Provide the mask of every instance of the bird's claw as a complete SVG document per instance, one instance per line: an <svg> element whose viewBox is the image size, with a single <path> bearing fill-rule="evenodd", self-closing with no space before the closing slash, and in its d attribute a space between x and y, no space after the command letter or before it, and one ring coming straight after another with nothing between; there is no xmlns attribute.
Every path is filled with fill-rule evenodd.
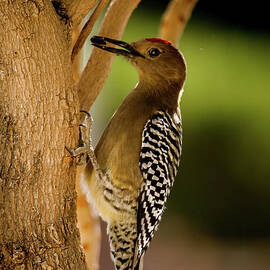
<svg viewBox="0 0 270 270"><path fill-rule="evenodd" d="M91 114L90 116L89 112L82 110L81 112L85 113L86 115L84 119L80 125L79 128L80 138L79 145L86 146L84 147L88 148L86 147L91 148L92 143L90 133L91 135L91 129L93 120Z"/></svg>
<svg viewBox="0 0 270 270"><path fill-rule="evenodd" d="M90 114L86 111L80 111L86 114L83 121L79 126L79 147L75 149L71 149L67 147L65 147L68 152L69 152L71 156L77 159L77 165L82 165L87 163L89 159L88 157L89 153L89 152L94 151L92 146L91 145L91 140L90 133L91 135L92 118Z"/></svg>
<svg viewBox="0 0 270 270"><path fill-rule="evenodd" d="M70 149L67 147L64 148L70 153L71 157L76 159L76 164L79 165L85 165L88 161L89 160L88 155L89 149L88 149L85 147L79 147L75 149Z"/></svg>
<svg viewBox="0 0 270 270"><path fill-rule="evenodd" d="M72 157L76 157L75 150L73 149L71 149L65 146L65 148L69 153Z"/></svg>
<svg viewBox="0 0 270 270"><path fill-rule="evenodd" d="M80 111L82 112L86 114L86 115L83 121L79 126L79 147L75 149L70 149L66 147L66 149L70 154L73 157L77 158L77 165L84 165L90 160L92 164L98 178L98 179L102 179L104 178L104 174L101 169L98 163L94 152L94 148L92 146L91 135L90 137L92 122L93 120L90 114L86 111Z"/></svg>

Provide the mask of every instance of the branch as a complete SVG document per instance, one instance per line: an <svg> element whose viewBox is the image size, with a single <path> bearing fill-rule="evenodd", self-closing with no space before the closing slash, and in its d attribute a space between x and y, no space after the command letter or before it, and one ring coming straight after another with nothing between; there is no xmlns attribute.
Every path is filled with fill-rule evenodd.
<svg viewBox="0 0 270 270"><path fill-rule="evenodd" d="M177 46L177 44L183 32L187 22L189 19L191 15L193 9L198 0L171 0L165 12L162 17L161 21L160 30L160 37L162 38L170 41Z"/></svg>
<svg viewBox="0 0 270 270"><path fill-rule="evenodd" d="M81 31L79 36L72 51L71 60L73 63L74 59L79 52L83 46L87 38L91 32L94 25L99 16L103 10L106 6L109 1L110 0L101 0L94 11Z"/></svg>
<svg viewBox="0 0 270 270"><path fill-rule="evenodd" d="M80 51L79 56L78 54L76 58L72 63L72 68L73 78L76 84L78 83L80 74L80 69L82 62L82 51ZM73 47L80 33L80 28L78 25L77 27L73 27L72 32L72 47Z"/></svg>
<svg viewBox="0 0 270 270"><path fill-rule="evenodd" d="M111 66L114 55L100 50L96 48L93 48L92 53L85 69L82 74L81 78L78 85L78 91L81 109L88 110L90 109L97 96L101 90L108 76ZM98 35L104 36L108 36L117 39L121 39L123 33L129 18L133 11L137 6L141 0L113 0L110 5L104 19L100 30Z"/></svg>
<svg viewBox="0 0 270 270"><path fill-rule="evenodd" d="M82 21L91 9L94 7L98 0L66 0L65 3L67 11L68 14L72 21L73 27L75 27L76 28Z"/></svg>

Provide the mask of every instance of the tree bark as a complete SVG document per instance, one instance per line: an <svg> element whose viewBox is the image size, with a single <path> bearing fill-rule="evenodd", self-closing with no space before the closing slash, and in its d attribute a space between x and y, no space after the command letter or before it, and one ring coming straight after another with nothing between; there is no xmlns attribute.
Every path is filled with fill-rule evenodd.
<svg viewBox="0 0 270 270"><path fill-rule="evenodd" d="M77 147L78 135L79 104L77 94L72 77L69 37L66 26L59 20L50 2L45 0L14 1L0 1L0 269L87 269L83 252L80 246L79 232L76 226L76 201L75 182L76 166L65 150L65 146L72 148Z"/></svg>

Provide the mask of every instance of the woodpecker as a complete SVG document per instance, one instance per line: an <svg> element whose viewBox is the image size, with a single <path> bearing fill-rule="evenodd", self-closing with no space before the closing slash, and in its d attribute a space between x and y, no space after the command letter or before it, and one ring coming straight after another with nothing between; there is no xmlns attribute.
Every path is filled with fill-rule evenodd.
<svg viewBox="0 0 270 270"><path fill-rule="evenodd" d="M95 36L91 38L92 45L106 51L123 56L137 69L139 76L139 81L135 87L126 97L112 117L99 141L95 150L96 158L102 172L106 176L104 181L99 180L90 161L86 166L84 176L88 185L91 197L100 215L108 224L107 230L109 237L112 258L117 270L135 270L142 269L142 258L150 243L159 224L169 194L173 185L179 165L182 146L182 125L179 104L186 75L186 65L183 55L170 42L157 38L149 38L130 43L99 36Z"/></svg>

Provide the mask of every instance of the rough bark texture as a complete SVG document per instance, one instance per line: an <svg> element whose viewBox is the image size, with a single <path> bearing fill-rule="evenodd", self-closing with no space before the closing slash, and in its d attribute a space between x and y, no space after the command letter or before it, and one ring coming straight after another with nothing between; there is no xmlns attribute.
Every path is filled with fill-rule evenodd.
<svg viewBox="0 0 270 270"><path fill-rule="evenodd" d="M0 6L0 269L86 269L85 259L80 244L79 234L76 224L76 218L75 165L65 150L65 146L76 147L78 136L78 100L72 77L69 46L67 35L50 2L43 0L33 0L29 1L15 0L13 1L1 1Z"/></svg>

